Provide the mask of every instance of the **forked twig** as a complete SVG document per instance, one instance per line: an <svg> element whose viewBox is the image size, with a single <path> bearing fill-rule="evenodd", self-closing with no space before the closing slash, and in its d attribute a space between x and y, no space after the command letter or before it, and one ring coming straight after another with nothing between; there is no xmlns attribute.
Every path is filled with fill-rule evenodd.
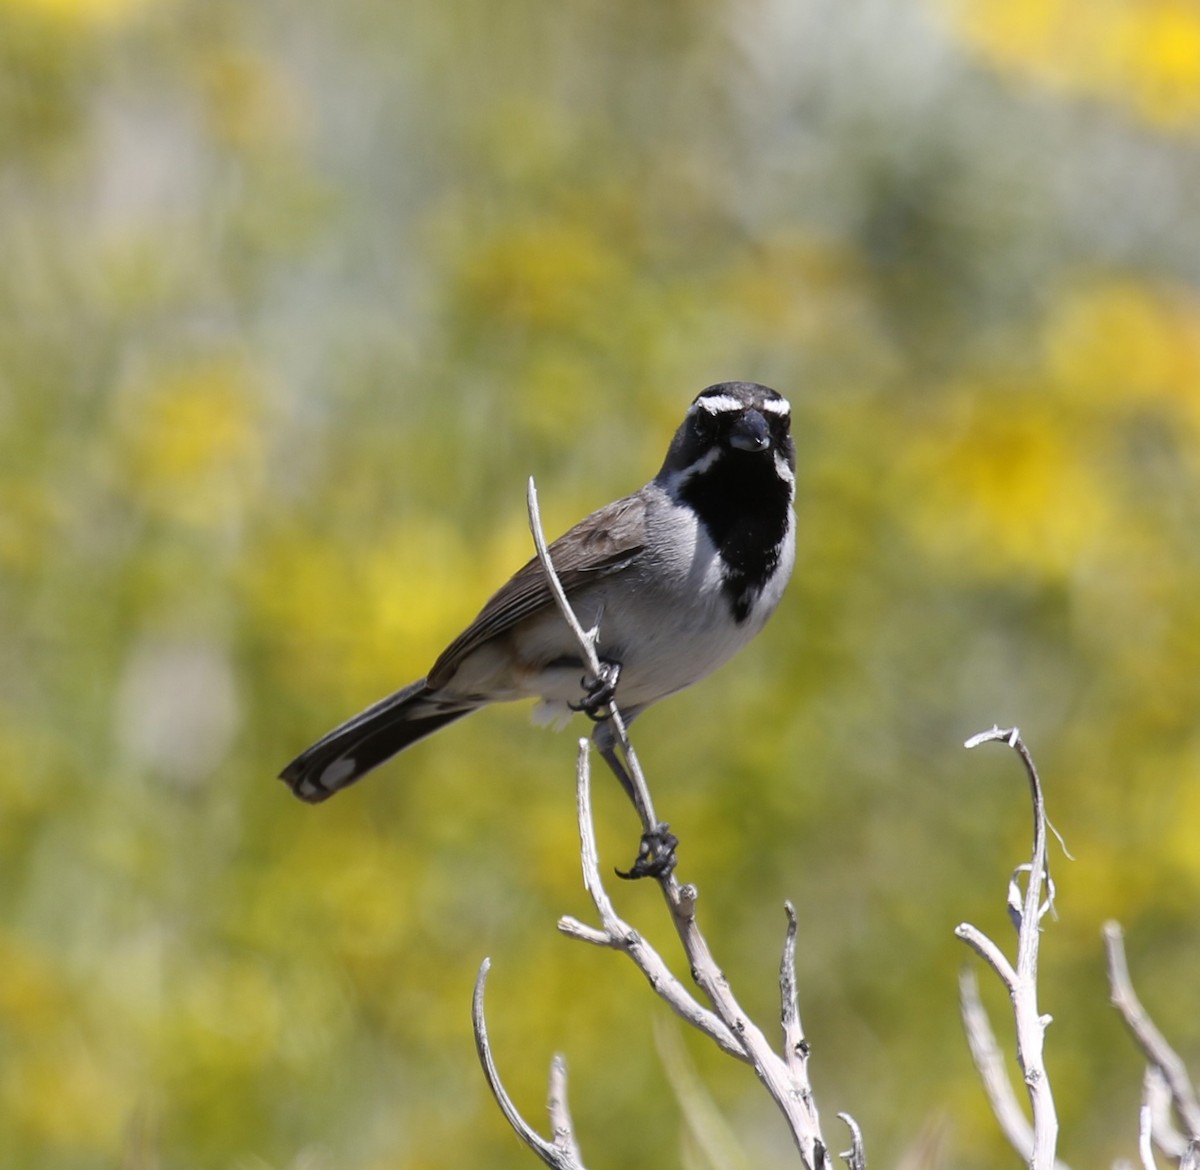
<svg viewBox="0 0 1200 1170"><path fill-rule="evenodd" d="M1170 1088L1160 1069L1155 1064L1147 1064L1143 1079L1143 1100L1150 1108L1152 1137L1159 1150L1171 1158L1181 1158L1188 1147L1188 1138L1177 1128L1173 1113L1173 1102Z"/></svg>
<svg viewBox="0 0 1200 1170"><path fill-rule="evenodd" d="M571 937L610 948L627 955L644 974L654 990L683 1019L707 1035L725 1051L750 1065L784 1114L804 1163L812 1170L829 1170L828 1151L820 1132L818 1115L803 1063L799 1065L801 1076L794 1075L792 1065L773 1051L762 1032L744 1012L716 964L695 920L695 887L674 885L678 891L680 932L693 976L713 1007L711 1011L700 1005L671 973L656 952L636 930L618 916L605 889L597 855L591 808L587 740L580 740L577 775L577 796L584 882L602 923L600 928L589 927L568 916L560 921L558 928ZM799 1029L792 982L788 1004L796 1021L790 1029ZM794 945L794 934L785 946L784 968L795 960L786 951Z"/></svg>
<svg viewBox="0 0 1200 1170"><path fill-rule="evenodd" d="M839 1155L846 1163L849 1170L866 1170L866 1160L865 1149L861 1129L855 1120L849 1113L839 1112L837 1116L847 1125L851 1133L852 1142L850 1150L842 1151Z"/></svg>
<svg viewBox="0 0 1200 1170"><path fill-rule="evenodd" d="M1002 730L997 727L968 739L967 748L990 742L1003 742L1016 751L1024 764L1031 791L1034 827L1031 863L1018 867L1009 883L1008 906L1018 930L1017 959L1013 966L992 940L967 922L956 928L956 934L971 946L996 972L1011 996L1017 1036L1017 1057L1021 1068L1033 1115L1032 1130L1027 1148L1014 1144L1033 1170L1048 1170L1054 1166L1058 1124L1050 1083L1043 1063L1044 1035L1051 1018L1040 1014L1037 1005L1037 968L1041 918L1052 908L1053 892L1046 861L1046 819L1042 788L1034 762L1017 729ZM1021 1133L1009 1117L1000 1121L1011 1141ZM1020 874L1027 874L1024 894L1020 888ZM1049 892L1043 903L1043 887ZM964 1019L969 1007L964 1003Z"/></svg>
<svg viewBox="0 0 1200 1170"><path fill-rule="evenodd" d="M504 1088L495 1064L487 1034L484 1010L484 993L491 960L484 958L474 988L472 1017L477 1052L490 1089L510 1125L519 1138L552 1170L585 1170L574 1135L566 1094L566 1066L561 1056L555 1056L550 1070L548 1106L555 1138L548 1143L526 1122Z"/></svg>
<svg viewBox="0 0 1200 1170"><path fill-rule="evenodd" d="M680 884L670 872L655 875L668 907L695 981L712 1007L706 1009L677 980L658 954L615 910L602 882L591 807L588 741L580 740L577 770L577 808L584 882L601 922L600 928L588 926L569 916L560 920L559 929L572 938L617 950L630 958L672 1010L711 1039L724 1051L749 1064L783 1113L807 1170L832 1170L807 1074L808 1046L801 1027L796 1002L794 963L796 924L793 908L788 906L789 923L781 968L782 1022L786 1055L778 1055L738 1003L696 922L695 908L698 895L694 886ZM510 1124L548 1165L578 1165L568 1117L553 1146L543 1140L522 1120L504 1091L492 1060L483 1022L482 997L487 965L485 961L475 992L475 1024L477 1045L488 1082ZM599 630L585 631L574 613L557 576L542 532L535 483L530 479L527 498L530 525L538 555L561 613L574 633L587 669L598 678L601 666L595 649ZM639 814L648 833L658 826L646 784L615 701L608 715L627 766ZM846 1156L853 1170L861 1170L865 1163L860 1134L852 1118L842 1115L852 1130L853 1148Z"/></svg>
<svg viewBox="0 0 1200 1170"><path fill-rule="evenodd" d="M1189 1142L1200 1142L1200 1101L1185 1064L1150 1017L1134 990L1127 963L1122 928L1114 921L1109 921L1102 927L1106 951L1111 1003L1118 1011L1149 1065L1147 1076L1142 1124L1148 1134L1165 1154L1174 1157L1185 1156ZM1173 1107L1188 1135L1179 1134L1155 1104L1165 1096Z"/></svg>
<svg viewBox="0 0 1200 1170"><path fill-rule="evenodd" d="M645 976L653 989L681 1019L706 1034L727 1053L743 1061L748 1059L743 1047L733 1033L718 1016L701 1005L675 976L655 949L631 926L618 915L603 885L595 836L590 796L589 746L587 739L580 739L577 765L577 809L584 883L600 918L601 928L590 927L567 915L560 919L558 925L560 931L570 937L625 953Z"/></svg>
<svg viewBox="0 0 1200 1170"><path fill-rule="evenodd" d="M960 973L960 1008L970 1051L993 1113L1006 1139L1027 1163L1033 1155L1033 1130L1021 1107L1006 1068L1004 1058L980 995L977 977L971 966L964 966ZM1055 1170L1068 1170L1066 1163L1056 1159Z"/></svg>

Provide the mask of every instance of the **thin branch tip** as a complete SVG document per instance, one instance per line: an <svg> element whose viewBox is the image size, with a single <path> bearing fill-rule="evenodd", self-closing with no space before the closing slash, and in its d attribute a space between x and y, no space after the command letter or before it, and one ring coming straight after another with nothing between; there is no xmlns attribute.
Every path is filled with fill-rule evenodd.
<svg viewBox="0 0 1200 1170"><path fill-rule="evenodd" d="M1020 740L1020 733L1018 728L1002 729L995 723L990 729L978 733L968 738L964 743L964 747L969 750L986 743L993 742L1004 742L1011 747L1015 747Z"/></svg>
<svg viewBox="0 0 1200 1170"><path fill-rule="evenodd" d="M1045 1033L1051 1017L1037 1009L1037 970L1041 921L1053 908L1055 891L1046 860L1046 816L1043 790L1035 762L1018 729L995 727L970 738L965 745L968 749L987 742L1003 742L1018 753L1027 776L1033 814L1033 840L1030 860L1016 867L1008 882L1007 907L1018 933L1015 962L1009 959L991 939L969 923L961 923L955 931L994 971L1010 994L1017 1039L1016 1053L1032 1116L1032 1125L1019 1107L973 977L960 978L960 1004L971 1051L994 1114L1010 1143L1034 1170L1048 1170L1058 1164L1055 1153L1059 1125L1043 1057Z"/></svg>
<svg viewBox="0 0 1200 1170"><path fill-rule="evenodd" d="M850 1129L852 1141L851 1148L846 1151L842 1151L839 1155L847 1164L850 1170L865 1170L866 1164L865 1148L861 1129L852 1115L846 1112L838 1112L837 1117Z"/></svg>
<svg viewBox="0 0 1200 1170"><path fill-rule="evenodd" d="M1180 1120L1193 1138L1200 1134L1200 1096L1182 1059L1154 1022L1137 995L1129 970L1125 951L1123 930L1115 920L1105 922L1102 932L1106 947L1111 1002L1149 1063L1151 1071L1158 1071L1167 1088L1169 1098Z"/></svg>

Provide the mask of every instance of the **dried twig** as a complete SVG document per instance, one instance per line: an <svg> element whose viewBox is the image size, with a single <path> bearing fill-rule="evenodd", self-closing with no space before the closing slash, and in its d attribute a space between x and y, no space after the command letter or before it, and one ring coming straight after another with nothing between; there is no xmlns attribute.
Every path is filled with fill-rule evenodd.
<svg viewBox="0 0 1200 1170"><path fill-rule="evenodd" d="M995 944L974 926L965 923L956 928L956 934L970 945L995 971L1007 989L1012 1000L1017 1036L1017 1056L1024 1078L1033 1116L1031 1140L1027 1150L1016 1147L1028 1160L1031 1170L1049 1170L1054 1165L1058 1125L1050 1084L1043 1062L1044 1034L1051 1017L1039 1014L1037 1003L1037 965L1041 918L1052 908L1053 896L1046 860L1046 818L1041 784L1033 760L1016 729L1002 730L997 727L967 740L968 749L989 742L1004 742L1018 753L1025 767L1031 790L1034 827L1031 863L1017 868L1009 884L1008 906L1018 930L1017 959L1014 967ZM1011 1142L1017 1128L1001 1119ZM1027 875L1024 894L1020 886L1020 875ZM1049 891L1043 903L1043 886Z"/></svg>
<svg viewBox="0 0 1200 1170"><path fill-rule="evenodd" d="M580 740L577 774L577 795L584 882L602 923L600 930L568 917L560 920L559 929L574 938L615 949L627 955L644 974L652 987L679 1016L715 1041L724 1051L750 1064L784 1114L806 1166L816 1170L829 1165L827 1148L820 1134L818 1115L806 1075L794 1077L791 1065L772 1050L763 1034L742 1010L712 956L694 918L695 887L677 886L672 877L659 879L677 887L677 921L694 978L712 1004L712 1012L697 1002L671 973L653 948L628 924L618 916L603 885L592 821L587 740ZM789 1006L795 1015L794 986ZM798 1019L790 1029L799 1029Z"/></svg>
<svg viewBox="0 0 1200 1170"><path fill-rule="evenodd" d="M660 996L684 1019L713 1039L723 1050L750 1064L786 1119L807 1170L830 1170L831 1164L806 1072L807 1047L796 1011L794 972L795 923L792 915L782 963L783 1021L787 1057L777 1054L738 1003L696 922L695 907L698 894L694 886L680 884L671 873L655 874L694 979L711 1006L711 1010L698 1003L668 969L659 955L616 913L603 886L592 822L587 741L581 741L577 774L577 799L584 880L602 924L592 928L571 917L560 920L560 930L576 939L618 950L634 961ZM537 551L560 611L574 633L589 673L598 678L601 667L596 650L598 630L585 631L575 616L552 564L541 525L535 483L530 479L527 498L530 524ZM644 776L628 738L624 721L614 700L609 706L610 725L623 757L635 804L647 834L659 828ZM489 1082L511 1124L545 1161L545 1143L534 1145L527 1136L530 1132L504 1097L486 1049L486 1033L479 1048ZM477 1040L482 1026L481 983L477 989ZM861 1141L856 1138L853 1155L861 1165ZM605 754L616 771L621 763Z"/></svg>
<svg viewBox="0 0 1200 1170"><path fill-rule="evenodd" d="M599 929L585 925L571 916L564 916L558 923L559 930L570 937L623 952L629 956L656 992L680 1018L710 1037L726 1052L742 1060L747 1060L746 1053L736 1037L720 1018L700 1004L674 975L656 950L631 926L618 915L604 887L600 871L590 797L589 745L587 739L580 739L577 765L577 805L584 884L598 913L602 925Z"/></svg>
<svg viewBox="0 0 1200 1170"><path fill-rule="evenodd" d="M1143 1104L1139 1110L1139 1156L1143 1170L1157 1170L1153 1152L1153 1144L1151 1130L1151 1107L1147 1104Z"/></svg>
<svg viewBox="0 0 1200 1170"><path fill-rule="evenodd" d="M842 1151L839 1155L846 1163L849 1170L866 1170L866 1156L861 1129L853 1117L849 1113L841 1112L837 1115L847 1126L851 1132L852 1143L850 1150Z"/></svg>
<svg viewBox="0 0 1200 1170"><path fill-rule="evenodd" d="M1176 1159L1181 1158L1188 1145L1188 1139L1177 1129L1173 1114L1173 1102L1170 1088L1160 1069L1156 1065L1147 1064L1143 1080L1143 1100L1150 1108L1153 1140L1158 1149L1169 1157Z"/></svg>
<svg viewBox="0 0 1200 1170"><path fill-rule="evenodd" d="M473 1024L477 1051L490 1089L506 1118L516 1134L551 1170L585 1170L574 1136L566 1095L566 1064L559 1055L554 1058L550 1071L548 1104L554 1135L553 1142L544 1141L523 1118L503 1086L493 1058L487 1034L484 1011L484 993L491 960L485 958L478 973L473 998Z"/></svg>
<svg viewBox="0 0 1200 1170"><path fill-rule="evenodd" d="M560 612L574 635L591 679L600 679L602 668L596 648L600 629L584 630L568 600L551 560L541 521L535 480L531 475L527 485L527 508L530 528L537 554ZM623 755L625 778L629 781L631 795L645 832L652 834L659 826L651 795L639 762L629 740L625 722L614 699L609 705L608 717Z"/></svg>
<svg viewBox="0 0 1200 1170"><path fill-rule="evenodd" d="M979 985L974 970L967 965L959 972L960 1008L970 1051L993 1113L1010 1145L1028 1162L1033 1153L1033 1130L1021 1107L1006 1069L1004 1058L979 993ZM1069 1170L1065 1162L1056 1159L1055 1170Z"/></svg>
<svg viewBox="0 0 1200 1170"><path fill-rule="evenodd" d="M795 973L795 948L798 926L794 905L789 901L784 904L788 922L780 972L781 1023L782 1027L784 1056L797 1083L807 1087L807 1063L811 1048L804 1034L798 1010L797 988Z"/></svg>
<svg viewBox="0 0 1200 1170"><path fill-rule="evenodd" d="M1111 1002L1118 1011L1149 1064L1165 1084L1169 1099L1188 1135L1179 1135L1154 1106L1156 1097L1155 1088L1148 1074L1146 1096L1147 1124L1151 1126L1155 1142L1164 1153L1174 1157L1182 1156L1189 1141L1200 1141L1200 1101L1185 1064L1150 1018L1135 992L1128 970L1121 927L1113 920L1102 927L1106 949Z"/></svg>

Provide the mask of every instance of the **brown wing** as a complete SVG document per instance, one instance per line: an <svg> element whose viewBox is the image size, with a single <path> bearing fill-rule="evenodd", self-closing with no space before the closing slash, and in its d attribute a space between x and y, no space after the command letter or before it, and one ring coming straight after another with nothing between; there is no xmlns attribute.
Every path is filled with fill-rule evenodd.
<svg viewBox="0 0 1200 1170"><path fill-rule="evenodd" d="M568 598L573 591L590 582L623 569L633 561L644 547L644 500L639 493L614 502L593 513L549 545L549 555ZM435 689L450 680L464 658L486 641L504 633L524 619L554 604L542 565L535 556L490 598L473 622L443 652L428 674L428 685Z"/></svg>

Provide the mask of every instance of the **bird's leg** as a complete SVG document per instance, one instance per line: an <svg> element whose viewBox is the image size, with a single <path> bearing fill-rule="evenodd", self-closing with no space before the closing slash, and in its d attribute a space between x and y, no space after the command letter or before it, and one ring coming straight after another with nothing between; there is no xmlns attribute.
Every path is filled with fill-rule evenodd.
<svg viewBox="0 0 1200 1170"><path fill-rule="evenodd" d="M633 782L623 762L616 753L615 746L610 742L603 742L600 736L594 736L593 739L597 746L603 759L621 784L626 794L639 812L640 810Z"/></svg>
<svg viewBox="0 0 1200 1170"><path fill-rule="evenodd" d="M628 871L615 870L618 876L627 880L635 880L648 877L659 878L669 875L676 867L675 849L678 844L678 838L671 833L667 822L657 822L654 827L642 835L637 858ZM594 738L601 755L620 783L636 809L641 813L633 782L623 762L617 754L614 744L605 736L599 735Z"/></svg>
<svg viewBox="0 0 1200 1170"><path fill-rule="evenodd" d="M615 661L601 660L599 675L593 679L586 676L580 681L586 694L579 704L568 704L571 710L582 712L595 722L600 722L608 717L607 708L614 698L621 671L621 664ZM629 783L627 775L622 782L629 788Z"/></svg>

